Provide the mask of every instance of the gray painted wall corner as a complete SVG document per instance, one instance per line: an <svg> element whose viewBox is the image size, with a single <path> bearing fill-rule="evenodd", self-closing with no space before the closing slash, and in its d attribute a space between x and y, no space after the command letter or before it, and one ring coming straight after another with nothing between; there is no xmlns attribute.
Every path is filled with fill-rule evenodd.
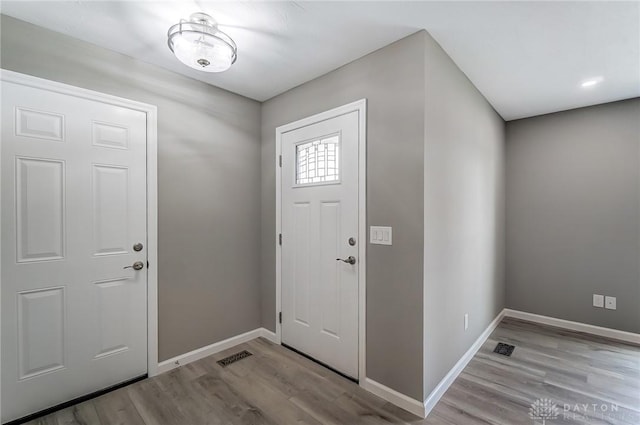
<svg viewBox="0 0 640 425"><path fill-rule="evenodd" d="M640 98L622 101L513 121L507 123L507 267L507 304L509 308L636 333L640 330ZM593 293L617 297L617 311L591 307Z"/></svg>
<svg viewBox="0 0 640 425"><path fill-rule="evenodd" d="M505 234L504 230L505 208L504 167L505 123L481 94L431 36L425 32L425 90L424 233L424 374L423 391L425 399L505 306L505 283L504 274ZM469 313L469 329L464 331L464 313Z"/></svg>

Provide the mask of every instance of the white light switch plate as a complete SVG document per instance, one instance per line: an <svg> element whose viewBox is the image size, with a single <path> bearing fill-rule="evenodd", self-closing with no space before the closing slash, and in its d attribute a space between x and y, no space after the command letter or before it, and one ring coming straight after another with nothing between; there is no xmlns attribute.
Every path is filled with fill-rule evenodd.
<svg viewBox="0 0 640 425"><path fill-rule="evenodd" d="M604 306L604 297L603 295L593 294L593 306L596 307L603 308Z"/></svg>
<svg viewBox="0 0 640 425"><path fill-rule="evenodd" d="M605 298L605 308L607 309L616 310L616 298L617 297L607 296Z"/></svg>
<svg viewBox="0 0 640 425"><path fill-rule="evenodd" d="M374 226L370 226L370 244L392 245L392 227Z"/></svg>

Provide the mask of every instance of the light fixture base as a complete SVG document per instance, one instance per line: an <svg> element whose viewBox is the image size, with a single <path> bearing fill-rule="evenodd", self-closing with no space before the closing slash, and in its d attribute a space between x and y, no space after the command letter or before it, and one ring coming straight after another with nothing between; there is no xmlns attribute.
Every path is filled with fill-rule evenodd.
<svg viewBox="0 0 640 425"><path fill-rule="evenodd" d="M195 22L212 27L213 28L217 31L218 29L218 25L214 18L207 14L202 12L197 12L190 15L189 19L191 22Z"/></svg>

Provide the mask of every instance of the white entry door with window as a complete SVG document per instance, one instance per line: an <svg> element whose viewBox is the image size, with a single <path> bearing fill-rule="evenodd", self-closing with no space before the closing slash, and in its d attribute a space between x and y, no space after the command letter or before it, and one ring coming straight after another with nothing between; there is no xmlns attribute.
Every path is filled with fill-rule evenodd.
<svg viewBox="0 0 640 425"><path fill-rule="evenodd" d="M140 111L3 80L2 87L1 191L2 195L1 283L2 345L2 422L13 420L147 373L147 333L146 114Z"/></svg>
<svg viewBox="0 0 640 425"><path fill-rule="evenodd" d="M280 146L282 158L281 181L281 227L282 235L281 270L282 342L350 377L358 379L359 339L359 244L366 242L359 240L359 152L360 112L356 110L280 133Z"/></svg>

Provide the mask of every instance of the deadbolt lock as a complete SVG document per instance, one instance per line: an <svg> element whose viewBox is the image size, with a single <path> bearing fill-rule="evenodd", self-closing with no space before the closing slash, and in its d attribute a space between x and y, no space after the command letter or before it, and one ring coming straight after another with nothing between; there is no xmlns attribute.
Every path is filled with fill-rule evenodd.
<svg viewBox="0 0 640 425"><path fill-rule="evenodd" d="M133 246L133 250L137 252L141 251L143 248L143 244L141 243L135 243Z"/></svg>
<svg viewBox="0 0 640 425"><path fill-rule="evenodd" d="M348 239L348 243L350 246L354 246L356 245L356 241L355 238L351 237Z"/></svg>

